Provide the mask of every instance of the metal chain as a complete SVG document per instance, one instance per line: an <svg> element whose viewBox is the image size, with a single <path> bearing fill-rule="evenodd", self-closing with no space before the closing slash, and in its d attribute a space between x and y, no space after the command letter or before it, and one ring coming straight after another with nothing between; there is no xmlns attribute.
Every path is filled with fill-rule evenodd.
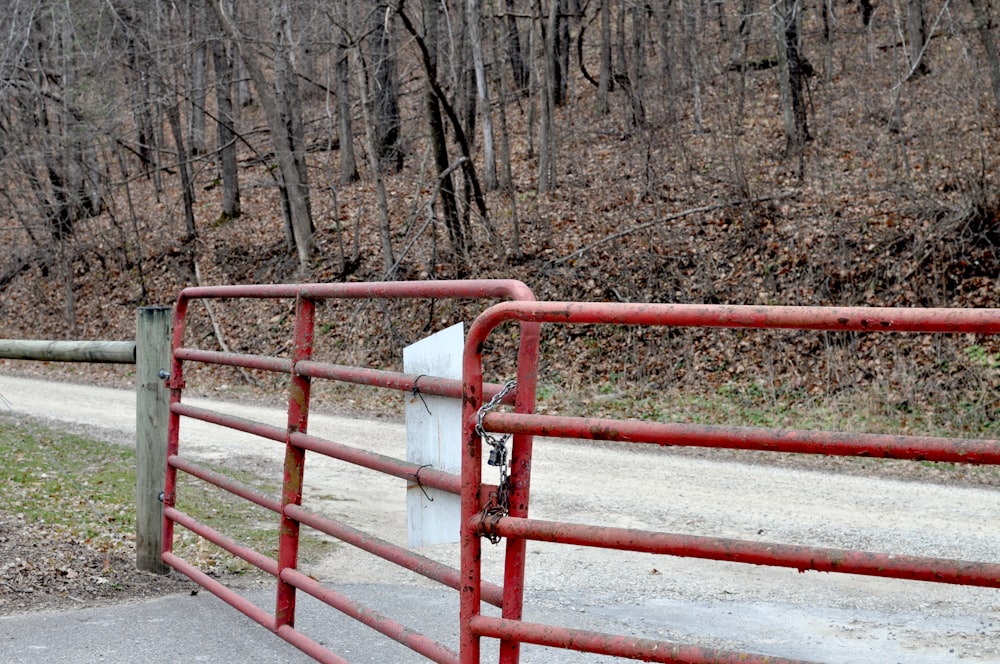
<svg viewBox="0 0 1000 664"><path fill-rule="evenodd" d="M499 405L506 396L516 389L517 383L516 379L512 379L487 403L480 408L477 414L476 433L492 448L487 463L491 466L498 467L500 476L497 491L490 496L490 504L484 509L481 518L484 533L493 544L498 544L501 538L495 533L494 528L499 520L508 514L509 508L509 475L508 454L506 445L510 435L496 436L486 431L483 424L485 416Z"/></svg>

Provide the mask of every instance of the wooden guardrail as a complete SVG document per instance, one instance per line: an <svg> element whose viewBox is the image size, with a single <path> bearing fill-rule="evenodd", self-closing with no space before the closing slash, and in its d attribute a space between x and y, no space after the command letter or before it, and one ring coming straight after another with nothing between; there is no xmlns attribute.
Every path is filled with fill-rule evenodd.
<svg viewBox="0 0 1000 664"><path fill-rule="evenodd" d="M64 341L0 339L0 358L31 361L136 364L136 566L140 569L166 575L171 569L161 562L163 506L160 497L164 486L169 410L169 393L160 374L170 367L171 337L171 307L156 307L138 308L135 341Z"/></svg>

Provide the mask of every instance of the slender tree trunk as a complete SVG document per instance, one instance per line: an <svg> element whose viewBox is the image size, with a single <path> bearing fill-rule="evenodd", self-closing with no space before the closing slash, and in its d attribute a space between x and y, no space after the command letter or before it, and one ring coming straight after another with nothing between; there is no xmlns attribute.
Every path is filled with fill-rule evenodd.
<svg viewBox="0 0 1000 664"><path fill-rule="evenodd" d="M454 181L451 174L446 134L439 101L431 82L437 78L437 56L439 44L439 14L436 3L424 3L425 42L429 60L425 93L425 102L429 123L430 138L436 169L440 183L440 196L445 224L455 264L461 266L466 258L466 238L459 214L455 191Z"/></svg>
<svg viewBox="0 0 1000 664"><path fill-rule="evenodd" d="M540 91L542 112L540 122L538 173L538 190L543 193L556 188L554 134L554 122L556 91L556 63L555 58L557 17L559 0L549 0L548 13L544 35L544 77L542 87Z"/></svg>
<svg viewBox="0 0 1000 664"><path fill-rule="evenodd" d="M287 207L287 222L294 244L293 248L298 257L300 270L304 273L308 271L314 244L312 220L308 200L308 183L301 180L300 165L296 162L293 132L285 123L285 114L280 104L273 86L268 81L254 53L245 42L232 18L224 10L219 1L212 1L212 7L225 33L236 47L255 85L269 128L281 177L280 185Z"/></svg>
<svg viewBox="0 0 1000 664"><path fill-rule="evenodd" d="M524 58L520 41L520 33L517 20L515 0L503 0L505 4L505 36L507 47L507 52L511 65L511 70L517 92L521 94L527 93L530 81L530 73Z"/></svg>
<svg viewBox="0 0 1000 664"><path fill-rule="evenodd" d="M738 38L734 47L734 52L731 60L738 73L738 84L737 107L735 124L742 131L745 109L747 72L747 60L756 0L742 0L742 7L738 32Z"/></svg>
<svg viewBox="0 0 1000 664"><path fill-rule="evenodd" d="M906 24L907 52L911 75L922 75L930 72L923 56L927 38L924 0L907 0L906 7Z"/></svg>
<svg viewBox="0 0 1000 664"><path fill-rule="evenodd" d="M370 61L373 68L374 90L369 91L373 96L378 154L380 167L389 172L398 172L403 167L403 155L401 143L401 122L398 97L398 79L395 48L392 26L394 13L389 5L380 2L371 16L370 34L369 38L372 44Z"/></svg>
<svg viewBox="0 0 1000 664"><path fill-rule="evenodd" d="M612 71L611 54L612 50L611 37L611 0L601 0L600 11L600 59L598 93L598 112L602 115L609 114L609 96L612 89Z"/></svg>
<svg viewBox="0 0 1000 664"><path fill-rule="evenodd" d="M343 40L343 32L334 43L334 54L337 83L337 108L340 139L339 159L340 169L340 184L346 184L356 181L359 177L353 142L353 132L351 110L348 51Z"/></svg>
<svg viewBox="0 0 1000 664"><path fill-rule="evenodd" d="M643 127L646 122L644 98L645 90L644 74L645 64L645 55L644 38L646 31L646 10L645 3L641 0L634 0L632 8L632 50L629 71L629 95L632 112L631 116L632 125L636 127Z"/></svg>
<svg viewBox="0 0 1000 664"><path fill-rule="evenodd" d="M494 190L497 186L496 160L490 99L487 84L482 44L481 21L478 0L467 0L467 17L469 28L469 34L473 56L476 84L483 136L484 185L486 190Z"/></svg>
<svg viewBox="0 0 1000 664"><path fill-rule="evenodd" d="M175 103L168 106L166 112L167 118L173 134L177 157L179 176L181 181L185 223L185 241L191 241L197 237L197 232L194 215L194 202L193 187L180 116L179 105Z"/></svg>
<svg viewBox="0 0 1000 664"><path fill-rule="evenodd" d="M700 48L699 50L700 38L698 27L698 12L694 0L682 0L684 19L687 61L692 90L694 118L696 131L701 132L703 128L703 113L701 89L702 81Z"/></svg>
<svg viewBox="0 0 1000 664"><path fill-rule="evenodd" d="M223 193L222 219L235 219L241 215L241 204L237 160L235 122L232 96L234 63L223 39L212 39L213 64L215 72L216 114L216 128Z"/></svg>
<svg viewBox="0 0 1000 664"><path fill-rule="evenodd" d="M500 126L500 187L506 194L510 202L511 218L511 226L510 255L517 259L522 257L520 234L515 187L511 165L511 154L508 125L506 112L507 102L507 94L506 79L503 68L498 66L494 68L495 84L499 96L498 103L498 110ZM495 62L500 62L501 58L496 38L493 43L493 58Z"/></svg>
<svg viewBox="0 0 1000 664"><path fill-rule="evenodd" d="M206 116L208 49L205 34L206 15L204 2L194 0L189 8L190 22L188 27L190 43L193 45L190 60L189 147L192 156L204 154L206 150Z"/></svg>
<svg viewBox="0 0 1000 664"><path fill-rule="evenodd" d="M994 33L995 22L993 18L993 9L990 0L970 0L976 19L977 28L986 56L990 74L991 86L997 112L1000 112L1000 57Z"/></svg>
<svg viewBox="0 0 1000 664"><path fill-rule="evenodd" d="M568 0L558 0L556 15L554 51L554 70L556 83L554 87L555 95L555 105L561 107L567 103L569 91L569 70L570 50Z"/></svg>
<svg viewBox="0 0 1000 664"><path fill-rule="evenodd" d="M375 65L366 62L364 50L355 42L351 51L354 61L354 66L358 79L358 89L365 133L368 168L375 187L377 209L379 221L379 235L382 251L383 273L387 279L395 265L388 208L387 196L379 156L379 139L377 131L376 104L372 87L377 85L374 74ZM356 5L348 0L345 2L346 16L345 23L352 28L360 26L354 15Z"/></svg>
<svg viewBox="0 0 1000 664"><path fill-rule="evenodd" d="M805 144L810 140L805 103L805 80L806 74L803 60L800 55L799 46L800 0L782 0L772 6L775 29L776 45L779 58L779 78L781 83L782 109L786 134L786 157L798 158L800 177L805 169L803 160Z"/></svg>

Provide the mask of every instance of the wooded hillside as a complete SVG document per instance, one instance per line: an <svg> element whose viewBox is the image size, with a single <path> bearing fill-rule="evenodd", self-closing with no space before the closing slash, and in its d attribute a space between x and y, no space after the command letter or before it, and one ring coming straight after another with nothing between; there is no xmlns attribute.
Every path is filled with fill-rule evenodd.
<svg viewBox="0 0 1000 664"><path fill-rule="evenodd" d="M987 0L839 1L535 0L264 2L14 0L0 19L0 237L0 338L130 338L136 305L170 303L186 284L514 276L548 299L790 304L994 307L1000 305L1000 199L997 186L1000 67L997 51L997 9ZM748 343L670 334L658 341L627 337L623 357L594 346L575 350L560 372L620 372L657 383L721 371L719 382L770 362L771 374L831 373L830 352L852 357L867 350L864 342L815 339L784 346L780 339ZM457 317L446 303L402 317L378 307L330 309L329 319L345 328L329 346L359 362L396 355L405 327L434 328ZM201 339L220 334L255 352L281 353L288 316L284 306L221 309L216 331L204 319ZM941 362L969 361L971 347L988 363L996 347L984 340L961 340ZM852 371L833 380L844 386L866 376ZM390 340L391 348L367 348L369 336ZM944 352L917 342L913 355Z"/></svg>

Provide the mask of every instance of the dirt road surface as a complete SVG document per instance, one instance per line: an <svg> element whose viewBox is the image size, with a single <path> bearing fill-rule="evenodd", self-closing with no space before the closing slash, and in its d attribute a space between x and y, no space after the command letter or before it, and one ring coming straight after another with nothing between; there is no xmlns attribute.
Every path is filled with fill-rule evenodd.
<svg viewBox="0 0 1000 664"><path fill-rule="evenodd" d="M567 625L824 662L900 662L922 664L957 662L1000 662L1000 590L829 574L529 543L526 618L537 612L561 615ZM533 464L532 513L535 517L745 539L988 561L1000 561L1000 491L864 477L682 456L661 448L625 449L621 446L540 439ZM120 442L134 440L135 398L129 391L0 376L0 408ZM405 483L314 455L307 458L305 505L393 541L405 544ZM275 444L185 419L181 432L181 453L197 459L224 460L269 473L280 473L281 447ZM405 433L401 423L352 419L314 412L310 417L310 433L399 458L405 455ZM346 546L308 572L331 583L397 585L415 590L426 584ZM274 408L184 398L186 402L282 426L286 417L277 397ZM486 577L499 581L503 548L484 544ZM421 553L457 566L458 554L454 544L421 548ZM402 397L387 399L387 408L402 414ZM602 662L607 658L581 656L580 662Z"/></svg>

